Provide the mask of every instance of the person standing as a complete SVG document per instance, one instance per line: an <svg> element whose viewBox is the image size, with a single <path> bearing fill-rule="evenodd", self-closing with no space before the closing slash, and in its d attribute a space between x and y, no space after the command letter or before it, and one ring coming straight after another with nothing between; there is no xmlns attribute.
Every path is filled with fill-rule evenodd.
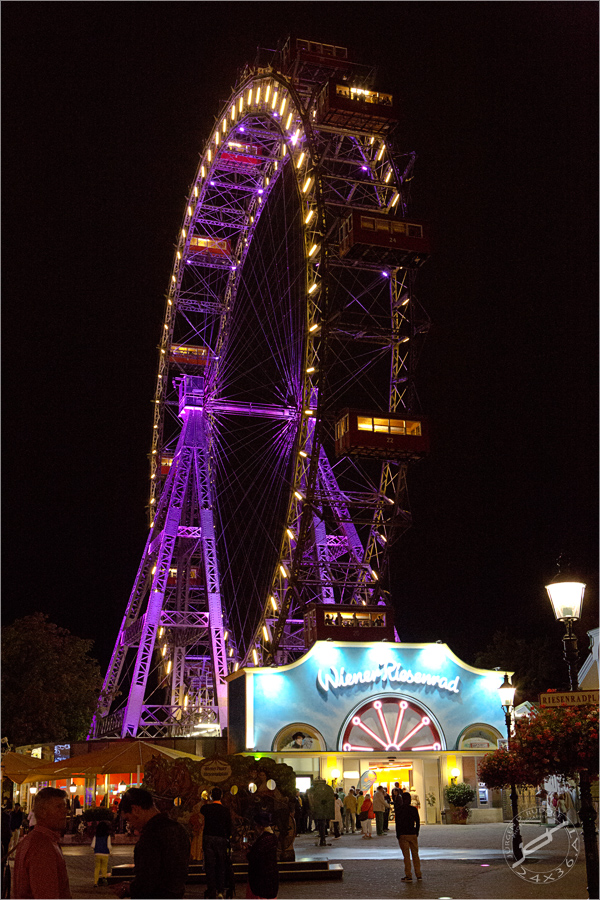
<svg viewBox="0 0 600 900"><path fill-rule="evenodd" d="M339 796L336 791L334 801L335 807L335 813L334 817L330 822L330 834L333 829L335 839L341 838L341 831L343 824L343 805Z"/></svg>
<svg viewBox="0 0 600 900"><path fill-rule="evenodd" d="M357 796L356 820L356 824L357 830L362 831L361 825L360 814L364 798L364 794L362 790L359 790Z"/></svg>
<svg viewBox="0 0 600 900"><path fill-rule="evenodd" d="M12 833L9 848L9 853L14 849L19 841L21 830L23 824L24 814L19 803L15 803L14 808L10 816L10 828Z"/></svg>
<svg viewBox="0 0 600 900"><path fill-rule="evenodd" d="M35 818L36 822L35 827L17 846L13 879L13 898L72 898L66 865L59 843L61 834L66 828L68 807L66 791L47 786L37 793L34 803Z"/></svg>
<svg viewBox="0 0 600 900"><path fill-rule="evenodd" d="M364 794L359 816L361 824L362 834L363 839L372 839L372 827L371 822L375 815L373 811L373 803L370 795L368 792Z"/></svg>
<svg viewBox="0 0 600 900"><path fill-rule="evenodd" d="M270 814L258 812L254 818L255 826L258 837L247 853L248 869L248 885L246 896L250 900L261 898L272 900L277 897L279 886L279 878L277 856L278 842L270 824Z"/></svg>
<svg viewBox="0 0 600 900"><path fill-rule="evenodd" d="M390 794L384 789L384 794L387 805L386 809L384 813L383 830L384 834L387 834L389 831L389 818L392 801Z"/></svg>
<svg viewBox="0 0 600 900"><path fill-rule="evenodd" d="M134 877L132 882L117 884L111 887L119 897L143 898L147 900L161 900L184 897L190 854L190 842L187 832L183 826L156 808L151 793L143 788L130 788L122 796L120 810L129 826L140 834L134 849Z"/></svg>
<svg viewBox="0 0 600 900"><path fill-rule="evenodd" d="M91 848L94 853L95 864L94 871L94 886L96 887L100 884L105 884L108 873L108 864L110 853L112 848L110 834L110 829L107 821L101 821L97 823L95 834L92 840Z"/></svg>
<svg viewBox="0 0 600 900"><path fill-rule="evenodd" d="M420 827L420 820L417 808L411 805L411 795L407 792L400 795L395 806L396 834L404 859L405 875L401 880L405 882L412 882L411 854L417 880L422 880L420 861L418 850L418 838Z"/></svg>
<svg viewBox="0 0 600 900"><path fill-rule="evenodd" d="M356 827L356 818L357 800L354 786L349 791L344 800L344 831L347 833L355 833Z"/></svg>
<svg viewBox="0 0 600 900"><path fill-rule="evenodd" d="M389 810L389 804L385 798L385 794L383 786L379 785L374 795L373 802L373 812L375 813L376 825L376 830L377 836L383 836L384 830L384 817L386 810Z"/></svg>
<svg viewBox="0 0 600 900"><path fill-rule="evenodd" d="M231 814L228 808L222 805L222 790L215 786L211 792L211 802L202 806L200 812L204 818L203 843L204 864L207 881L207 889L206 896L212 898L219 898L224 896L228 872L230 845L232 830Z"/></svg>

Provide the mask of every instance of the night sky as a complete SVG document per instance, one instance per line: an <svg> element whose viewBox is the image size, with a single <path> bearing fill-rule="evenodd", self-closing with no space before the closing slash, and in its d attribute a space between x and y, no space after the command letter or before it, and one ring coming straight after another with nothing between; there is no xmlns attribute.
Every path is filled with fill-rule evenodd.
<svg viewBox="0 0 600 900"><path fill-rule="evenodd" d="M418 370L419 395L433 429L432 453L408 475L414 524L393 552L391 588L402 640L443 640L470 662L497 629L512 629L516 636L555 635L558 655L562 630L554 621L545 591L560 551L568 552L588 585L581 633L596 624L598 588L597 481L597 82L598 9L596 3L379 3L8 3L3 5L4 151L3 343L4 357L4 623L37 610L95 644L94 653L106 668L147 535L148 464L159 340L175 241L201 149L245 62L253 60L258 46L272 48L291 31L300 37L348 46L359 62L381 65L380 85L402 98L401 147L418 152L412 214L432 223L435 253L419 275L416 294L434 322Z"/></svg>

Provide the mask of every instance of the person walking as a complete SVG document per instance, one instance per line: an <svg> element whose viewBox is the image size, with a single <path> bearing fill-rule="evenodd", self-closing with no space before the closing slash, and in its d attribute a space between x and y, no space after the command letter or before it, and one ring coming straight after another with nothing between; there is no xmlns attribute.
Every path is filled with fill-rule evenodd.
<svg viewBox="0 0 600 900"><path fill-rule="evenodd" d="M211 803L202 806L200 812L204 817L203 843L204 863L207 881L207 889L206 896L212 898L220 898L224 896L227 877L232 829L231 815L229 809L222 804L222 790L215 786L211 792Z"/></svg>
<svg viewBox="0 0 600 900"><path fill-rule="evenodd" d="M278 842L270 824L270 817L268 813L258 812L254 819L255 827L258 837L247 853L248 871L248 884L246 894L247 900L257 900L261 898L268 900L275 900L279 889L279 878L277 856Z"/></svg>
<svg viewBox="0 0 600 900"><path fill-rule="evenodd" d="M355 833L356 829L356 820L357 800L354 786L349 791L344 800L344 831L347 833Z"/></svg>
<svg viewBox="0 0 600 900"><path fill-rule="evenodd" d="M405 882L412 882L411 854L417 880L422 880L420 860L418 850L418 838L420 827L420 820L417 808L411 804L411 795L406 792L399 797L395 806L396 833L400 848L403 854L404 860L405 875L401 880Z"/></svg>
<svg viewBox="0 0 600 900"><path fill-rule="evenodd" d="M163 900L184 897L190 854L190 842L187 832L183 826L155 807L152 794L143 788L130 788L122 796L120 809L129 827L140 834L134 849L134 879L129 883L123 882L110 886L119 898L128 897L144 900Z"/></svg>
<svg viewBox="0 0 600 900"><path fill-rule="evenodd" d="M34 803L35 817L36 822L35 827L18 845L16 849L12 898L56 898L60 900L72 897L65 860L59 845L61 834L66 828L68 807L66 791L47 786L37 793Z"/></svg>
<svg viewBox="0 0 600 900"><path fill-rule="evenodd" d="M109 856L112 849L109 824L105 821L99 821L96 827L96 831L91 844L91 848L94 853L95 866L94 869L94 886L96 887L100 884L105 884L108 876L108 866Z"/></svg>
<svg viewBox="0 0 600 900"><path fill-rule="evenodd" d="M375 814L373 811L373 803L370 794L366 793L363 798L361 809L359 816L361 824L362 834L363 839L372 839L372 827L371 823L373 818L375 818Z"/></svg>
<svg viewBox="0 0 600 900"><path fill-rule="evenodd" d="M389 805L385 798L385 794L383 786L379 785L373 797L373 811L375 815L376 825L376 832L377 836L383 836L384 830L384 817L386 810L389 810Z"/></svg>

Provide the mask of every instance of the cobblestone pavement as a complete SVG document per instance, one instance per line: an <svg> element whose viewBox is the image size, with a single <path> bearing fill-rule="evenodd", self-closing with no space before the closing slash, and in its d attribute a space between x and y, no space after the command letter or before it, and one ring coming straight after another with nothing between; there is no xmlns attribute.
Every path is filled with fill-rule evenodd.
<svg viewBox="0 0 600 900"><path fill-rule="evenodd" d="M393 833L367 841L358 834L345 835L325 848L315 847L315 835L299 835L295 845L297 858L327 858L344 866L343 880L338 881L281 882L279 900L371 900L428 900L432 898L455 900L575 900L587 898L584 856L582 847L577 863L562 877L549 881L549 875L542 876L539 883L527 882L513 873L503 858L501 842L507 825L487 824L459 826L428 826L422 828L419 841L424 881L407 884L400 881L404 872L397 841ZM93 854L89 846L63 847L68 867L73 898L116 898L109 888L93 888ZM111 857L111 866L133 861L132 846L117 846ZM187 898L203 898L204 885L188 885ZM547 872L551 872L554 864L551 851L544 851ZM236 887L238 898L245 898L245 885L239 882ZM524 841L531 840L537 833L537 829L524 834Z"/></svg>

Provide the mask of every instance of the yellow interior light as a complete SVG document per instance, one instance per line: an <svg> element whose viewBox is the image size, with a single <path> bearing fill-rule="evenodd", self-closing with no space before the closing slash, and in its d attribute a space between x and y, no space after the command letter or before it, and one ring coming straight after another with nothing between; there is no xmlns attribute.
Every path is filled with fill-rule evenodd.
<svg viewBox="0 0 600 900"><path fill-rule="evenodd" d="M277 103L278 97L278 93L279 92L275 91L274 92L271 105L272 109L275 109Z"/></svg>
<svg viewBox="0 0 600 900"><path fill-rule="evenodd" d="M280 115L282 116L284 115L287 104L287 97L284 97L281 103L280 110Z"/></svg>
<svg viewBox="0 0 600 900"><path fill-rule="evenodd" d="M305 412L304 410L305 415L312 416L313 414L313 410L311 409L305 409Z"/></svg>
<svg viewBox="0 0 600 900"><path fill-rule="evenodd" d="M236 113L236 109L235 104L231 106L230 112L230 116L233 122L235 119Z"/></svg>
<svg viewBox="0 0 600 900"><path fill-rule="evenodd" d="M189 216L191 216L193 215L193 211L191 205L188 205L187 211Z"/></svg>
<svg viewBox="0 0 600 900"><path fill-rule="evenodd" d="M291 124L293 118L293 114L294 113L290 112L287 119L285 127L286 130L288 130Z"/></svg>
<svg viewBox="0 0 600 900"><path fill-rule="evenodd" d="M374 580L378 580L378 576L376 572L373 570L371 570L371 574Z"/></svg>
<svg viewBox="0 0 600 900"><path fill-rule="evenodd" d="M397 192L391 202L391 207L394 207L397 203L399 198L399 194Z"/></svg>
<svg viewBox="0 0 600 900"><path fill-rule="evenodd" d="M307 458L307 454L305 451L301 450L299 452L300 457Z"/></svg>
<svg viewBox="0 0 600 900"><path fill-rule="evenodd" d="M317 244L313 244L309 252L309 257L312 257L318 248L318 246Z"/></svg>
<svg viewBox="0 0 600 900"><path fill-rule="evenodd" d="M311 185L313 180L311 175L306 180L302 189L303 194L307 192Z"/></svg>
<svg viewBox="0 0 600 900"><path fill-rule="evenodd" d="M161 650L161 655L164 657L167 647L166 649L166 644L163 644Z"/></svg>
<svg viewBox="0 0 600 900"><path fill-rule="evenodd" d="M201 177L204 178L206 173L204 165L201 165Z"/></svg>
<svg viewBox="0 0 600 900"><path fill-rule="evenodd" d="M316 371L314 366L311 366L306 369L306 371L309 375L310 374Z"/></svg>
<svg viewBox="0 0 600 900"><path fill-rule="evenodd" d="M269 85L271 84L267 85L265 93L265 102L268 102L270 96L270 92L271 86Z"/></svg>
<svg viewBox="0 0 600 900"><path fill-rule="evenodd" d="M284 144L282 144L282 156L285 156L287 152L287 146Z"/></svg>
<svg viewBox="0 0 600 900"><path fill-rule="evenodd" d="M258 658L257 653L255 648L253 648L252 653L254 664L255 666L258 665Z"/></svg>
<svg viewBox="0 0 600 900"><path fill-rule="evenodd" d="M304 221L305 225L309 223L311 220L314 214L314 210L312 208L308 213Z"/></svg>
<svg viewBox="0 0 600 900"><path fill-rule="evenodd" d="M389 169L384 180L384 183L388 183L391 177L392 171L393 170Z"/></svg>
<svg viewBox="0 0 600 900"><path fill-rule="evenodd" d="M280 566L280 570L284 578L288 578L288 573L284 565L281 564Z"/></svg>
<svg viewBox="0 0 600 900"><path fill-rule="evenodd" d="M306 152L302 151L299 157L296 165L298 169L300 168L304 160L305 156L305 153Z"/></svg>
<svg viewBox="0 0 600 900"><path fill-rule="evenodd" d="M228 631L225 631L224 634L224 640L227 641L228 637Z"/></svg>
<svg viewBox="0 0 600 900"><path fill-rule="evenodd" d="M291 540L295 540L295 536L291 529L287 528L286 531L290 539Z"/></svg>
<svg viewBox="0 0 600 900"><path fill-rule="evenodd" d="M174 284L176 282L176 278L175 275L172 275L171 279Z"/></svg>
<svg viewBox="0 0 600 900"><path fill-rule="evenodd" d="M178 250L176 254L178 260L181 260L181 254ZM167 327L165 324L165 328Z"/></svg>
<svg viewBox="0 0 600 900"><path fill-rule="evenodd" d="M212 158L212 150L209 148L207 152L207 159L209 163L211 162Z"/></svg>
<svg viewBox="0 0 600 900"><path fill-rule="evenodd" d="M382 144L379 150L378 154L375 161L379 161L382 157L385 150L385 144Z"/></svg>
<svg viewBox="0 0 600 900"><path fill-rule="evenodd" d="M184 698L184 703L183 701L184 708L187 708L188 704L188 695L186 694Z"/></svg>
<svg viewBox="0 0 600 900"><path fill-rule="evenodd" d="M319 324L317 323L313 323L309 328L309 332L311 333L317 330L319 326Z"/></svg>
<svg viewBox="0 0 600 900"><path fill-rule="evenodd" d="M182 236L185 240L186 236L186 231L184 227L182 230Z"/></svg>
<svg viewBox="0 0 600 900"><path fill-rule="evenodd" d="M317 282L314 282L311 286L308 291L309 294L312 294L316 289L318 285Z"/></svg>
<svg viewBox="0 0 600 900"><path fill-rule="evenodd" d="M162 639L162 637L164 633L164 628L162 627L160 627L158 633L159 640L161 637Z"/></svg>
<svg viewBox="0 0 600 900"><path fill-rule="evenodd" d="M194 197L198 198L198 188L196 184L194 187Z"/></svg>
<svg viewBox="0 0 600 900"><path fill-rule="evenodd" d="M294 491L294 494L297 499L302 500L304 499L302 494L298 491Z"/></svg>
<svg viewBox="0 0 600 900"><path fill-rule="evenodd" d="M220 141L220 135L218 129L215 133L214 138L215 145L218 146Z"/></svg>
<svg viewBox="0 0 600 900"><path fill-rule="evenodd" d="M167 675L169 675L171 671L172 666L172 662L170 659L167 664L167 670L166 668Z"/></svg>
<svg viewBox="0 0 600 900"><path fill-rule="evenodd" d="M243 105L244 101L242 96L240 96L239 103L239 105L238 103L240 115L242 113L243 109ZM249 101L247 102L250 102L251 98L251 94L252 92L250 90L249 95Z"/></svg>
<svg viewBox="0 0 600 900"><path fill-rule="evenodd" d="M260 101L261 92L261 88L259 86L256 90L255 104L258 104Z"/></svg>
<svg viewBox="0 0 600 900"><path fill-rule="evenodd" d="M268 642L270 640L268 632L266 625L263 625L262 629L264 640Z"/></svg>
<svg viewBox="0 0 600 900"><path fill-rule="evenodd" d="M225 133L227 129L227 123L226 118L224 118L221 128L222 131L225 135Z"/></svg>
<svg viewBox="0 0 600 900"><path fill-rule="evenodd" d="M270 599L273 609L276 613L278 610L278 608L277 603L274 596L271 596Z"/></svg>
<svg viewBox="0 0 600 900"><path fill-rule="evenodd" d="M404 336L406 337L401 338L399 342L400 343L405 343L409 341L409 337L408 336Z"/></svg>

